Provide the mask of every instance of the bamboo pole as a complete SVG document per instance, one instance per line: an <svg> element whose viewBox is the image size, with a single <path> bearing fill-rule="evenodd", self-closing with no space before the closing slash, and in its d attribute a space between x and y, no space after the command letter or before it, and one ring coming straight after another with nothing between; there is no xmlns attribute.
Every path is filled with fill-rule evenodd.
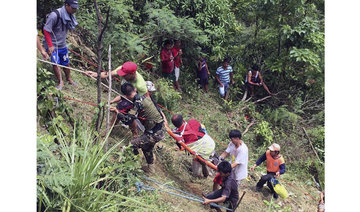
<svg viewBox="0 0 360 212"><path fill-rule="evenodd" d="M108 61L109 77L109 81L108 98L108 109L106 125L106 135L109 131L110 125L110 113L111 113L110 109L111 93L112 84L111 67L111 44L109 45L108 56ZM105 147L105 151L109 150L108 149L108 142L106 142Z"/></svg>

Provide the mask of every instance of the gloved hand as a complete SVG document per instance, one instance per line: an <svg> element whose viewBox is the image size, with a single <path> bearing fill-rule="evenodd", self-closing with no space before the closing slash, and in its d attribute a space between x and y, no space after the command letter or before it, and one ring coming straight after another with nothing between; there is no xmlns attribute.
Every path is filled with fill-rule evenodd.
<svg viewBox="0 0 360 212"><path fill-rule="evenodd" d="M139 111L143 110L143 107L140 96L137 94L136 94L133 101L134 105L137 109L137 111Z"/></svg>

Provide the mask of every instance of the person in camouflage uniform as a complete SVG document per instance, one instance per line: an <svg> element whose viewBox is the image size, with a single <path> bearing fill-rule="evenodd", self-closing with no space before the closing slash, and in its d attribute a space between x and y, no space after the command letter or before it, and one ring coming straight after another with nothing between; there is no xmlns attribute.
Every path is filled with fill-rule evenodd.
<svg viewBox="0 0 360 212"><path fill-rule="evenodd" d="M153 149L156 143L164 139L165 135L164 126L164 121L163 117L157 109L152 101L150 97L138 95L136 89L131 83L126 83L121 86L121 92L125 95L127 99L131 100L132 108L128 110L125 114L121 112L120 108L112 108L112 110L118 112L118 119L128 119L127 123L130 124L134 122L137 117L143 125L145 129L144 134L139 137L132 139L130 142L134 150L134 154L139 154L138 149L142 150L148 165L143 169L148 172L152 172L154 168L154 162Z"/></svg>

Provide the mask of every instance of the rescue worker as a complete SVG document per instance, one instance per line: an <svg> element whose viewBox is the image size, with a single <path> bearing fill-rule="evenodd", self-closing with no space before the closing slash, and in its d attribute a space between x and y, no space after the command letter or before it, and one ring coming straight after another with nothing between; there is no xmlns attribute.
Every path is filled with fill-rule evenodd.
<svg viewBox="0 0 360 212"><path fill-rule="evenodd" d="M254 171L255 167L259 166L260 164L266 160L267 172L267 174L262 176L256 186L256 191L260 192L263 186L266 182L272 193L274 198L277 199L278 195L274 190L273 186L271 185L270 180L274 177L279 177L280 175L285 173L285 161L282 155L280 155L280 145L275 143L272 144L272 145L267 148L270 150L268 150L257 160L255 165L250 168L251 171Z"/></svg>

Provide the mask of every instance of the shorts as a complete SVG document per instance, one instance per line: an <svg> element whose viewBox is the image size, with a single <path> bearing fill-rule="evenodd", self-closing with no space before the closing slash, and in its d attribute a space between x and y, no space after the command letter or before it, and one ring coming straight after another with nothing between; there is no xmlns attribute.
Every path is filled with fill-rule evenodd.
<svg viewBox="0 0 360 212"><path fill-rule="evenodd" d="M199 83L203 89L204 86L209 84L208 79L208 77L200 77Z"/></svg>
<svg viewBox="0 0 360 212"><path fill-rule="evenodd" d="M249 82L245 82L246 85L248 89L254 86L255 85L250 84ZM256 78L254 82L255 83L260 83L261 82L260 78Z"/></svg>
<svg viewBox="0 0 360 212"><path fill-rule="evenodd" d="M68 49L65 47L66 48L58 49L55 48L55 49L51 56L51 61L54 63L59 64L65 66L67 66L69 63Z"/></svg>
<svg viewBox="0 0 360 212"><path fill-rule="evenodd" d="M169 79L173 82L175 82L176 78L175 75L175 71L170 72L172 73L166 73L162 72L162 74L164 77Z"/></svg>
<svg viewBox="0 0 360 212"><path fill-rule="evenodd" d="M176 72L174 73L175 75L175 81L178 81L180 73L180 71L179 67L175 67L173 72Z"/></svg>
<svg viewBox="0 0 360 212"><path fill-rule="evenodd" d="M225 96L225 92L227 92L228 91L230 87L230 83L229 82L223 83L225 82L222 82L223 85L222 88L219 84L219 89L221 97L224 97Z"/></svg>

